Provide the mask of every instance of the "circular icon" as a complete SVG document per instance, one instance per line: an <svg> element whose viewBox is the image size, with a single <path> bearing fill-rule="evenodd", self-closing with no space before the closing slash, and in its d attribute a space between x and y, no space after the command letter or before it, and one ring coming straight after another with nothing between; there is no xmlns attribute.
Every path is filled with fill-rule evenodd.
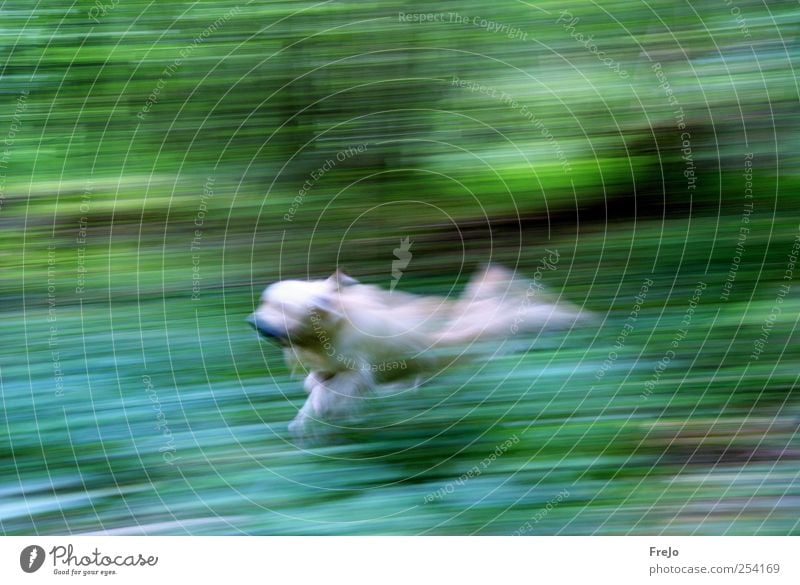
<svg viewBox="0 0 800 585"><path fill-rule="evenodd" d="M20 565L23 571L27 573L32 573L38 570L44 562L45 558L45 552L43 548L37 545L30 545L23 549L20 555Z"/></svg>

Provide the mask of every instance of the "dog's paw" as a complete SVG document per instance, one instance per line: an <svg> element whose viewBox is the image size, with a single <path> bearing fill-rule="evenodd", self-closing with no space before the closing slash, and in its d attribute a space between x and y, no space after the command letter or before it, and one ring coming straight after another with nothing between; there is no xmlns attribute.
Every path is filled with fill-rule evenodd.
<svg viewBox="0 0 800 585"><path fill-rule="evenodd" d="M374 381L368 372L348 370L334 373L326 372L312 372L305 379L304 386L309 395L305 403L289 426L289 430L293 437L304 439L312 437L324 427L334 429L339 425L346 425L362 408L366 394L374 388Z"/></svg>
<svg viewBox="0 0 800 585"><path fill-rule="evenodd" d="M289 423L288 428L289 433L296 442L303 443L313 436L311 426L307 416L301 410L295 418Z"/></svg>

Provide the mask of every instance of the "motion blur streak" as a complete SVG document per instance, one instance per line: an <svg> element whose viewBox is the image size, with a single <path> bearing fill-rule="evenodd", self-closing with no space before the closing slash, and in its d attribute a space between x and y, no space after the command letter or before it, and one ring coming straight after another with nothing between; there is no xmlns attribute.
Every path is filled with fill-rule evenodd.
<svg viewBox="0 0 800 585"><path fill-rule="evenodd" d="M477 2L203 0L191 3L97 0L45 4L11 0L0 8L0 301L5 341L0 348L0 532L8 534L630 534L800 534L798 343L800 212L797 3L738 0ZM284 364L279 347L261 342L245 320L270 282L323 279L338 268L385 291L458 297L477 267L498 262L597 318L593 325L533 336L509 335L495 355L431 375L411 391L390 388L334 440L310 447L294 444L286 426L306 400L300 377Z"/></svg>

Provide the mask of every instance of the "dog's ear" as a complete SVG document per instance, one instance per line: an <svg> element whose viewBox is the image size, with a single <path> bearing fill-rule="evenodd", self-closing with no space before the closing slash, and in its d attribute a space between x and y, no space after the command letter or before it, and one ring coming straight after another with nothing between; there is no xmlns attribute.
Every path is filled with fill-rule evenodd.
<svg viewBox="0 0 800 585"><path fill-rule="evenodd" d="M314 310L325 317L328 321L337 322L343 315L341 309L338 303L338 293L342 288L356 284L359 284L357 280L349 276L340 270L336 270L325 282L327 291L317 295L313 298L312 303Z"/></svg>
<svg viewBox="0 0 800 585"><path fill-rule="evenodd" d="M342 287L350 286L359 283L357 280L349 276L339 269L338 269L326 280L330 285L331 290L337 290Z"/></svg>
<svg viewBox="0 0 800 585"><path fill-rule="evenodd" d="M335 305L332 294L323 294L314 297L311 304L315 312L327 320L337 321L342 315L340 309Z"/></svg>
<svg viewBox="0 0 800 585"><path fill-rule="evenodd" d="M333 326L340 322L344 315L342 308L338 301L338 294L334 291L324 293L316 295L311 299L310 309L317 317L324 326Z"/></svg>

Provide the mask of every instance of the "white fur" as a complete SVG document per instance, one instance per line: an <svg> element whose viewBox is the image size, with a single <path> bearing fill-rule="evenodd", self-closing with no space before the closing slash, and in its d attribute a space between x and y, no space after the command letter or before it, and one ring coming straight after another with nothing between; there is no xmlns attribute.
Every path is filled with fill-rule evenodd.
<svg viewBox="0 0 800 585"><path fill-rule="evenodd" d="M287 362L307 372L304 387L310 396L289 427L297 436L307 436L314 420L329 423L343 422L378 385L400 381L410 383L421 374L468 354L476 342L490 340L495 342L522 332L540 331L547 328L572 326L582 314L578 307L554 301L538 287L532 287L514 278L512 272L502 267L491 266L476 275L458 299L414 295L361 284L338 272L326 280L310 281L287 280L274 283L263 292L260 305L251 317L284 343Z"/></svg>

